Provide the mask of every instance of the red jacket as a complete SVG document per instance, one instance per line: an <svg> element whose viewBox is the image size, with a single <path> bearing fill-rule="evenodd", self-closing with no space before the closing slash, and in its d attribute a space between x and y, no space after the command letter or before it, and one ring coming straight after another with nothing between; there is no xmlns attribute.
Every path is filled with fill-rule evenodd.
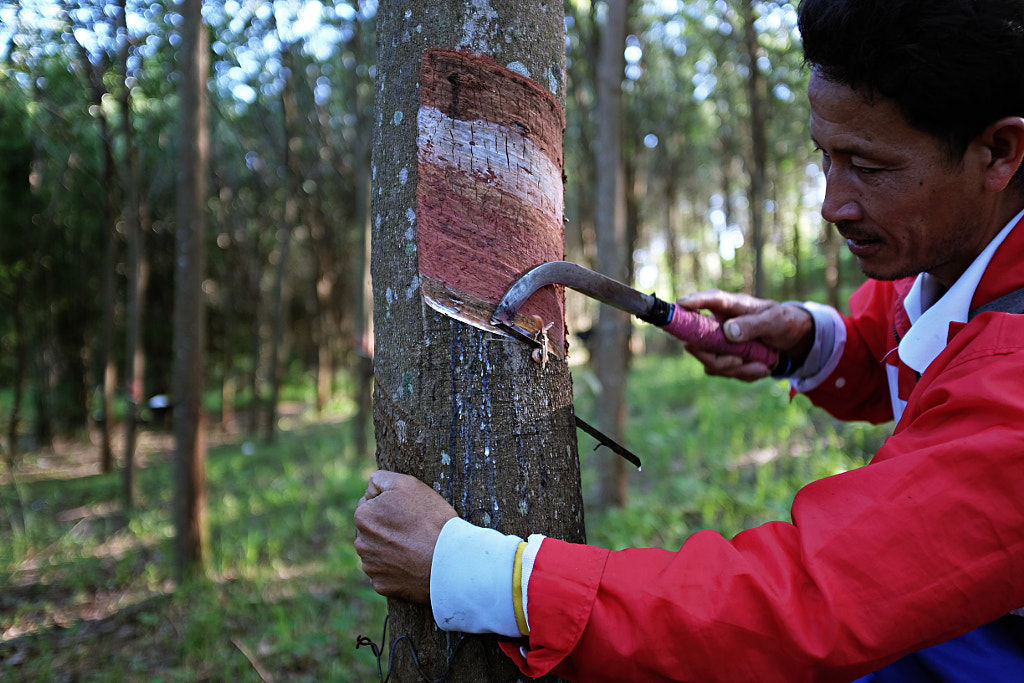
<svg viewBox="0 0 1024 683"><path fill-rule="evenodd" d="M553 670L567 679L586 681L849 681L917 650L953 638L1024 605L1024 315L986 313L950 331L951 340L912 388L902 420L868 466L811 483L796 494L790 523L768 523L727 540L711 530L693 534L677 552L655 549L607 550L546 539L540 548L529 584L530 637L525 659L517 642L503 646L526 674L536 676ZM845 419L892 419L883 359L896 344L893 329L907 283L868 282L852 296L845 355L831 377L857 378L843 384L830 381L809 394L813 401ZM1017 228L1001 244L978 287L973 307L1024 286L1024 228Z"/></svg>

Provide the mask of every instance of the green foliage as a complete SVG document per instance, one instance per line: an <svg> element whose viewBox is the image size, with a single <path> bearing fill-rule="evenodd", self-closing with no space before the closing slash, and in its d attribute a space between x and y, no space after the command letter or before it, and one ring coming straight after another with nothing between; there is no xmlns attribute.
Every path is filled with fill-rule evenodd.
<svg viewBox="0 0 1024 683"><path fill-rule="evenodd" d="M693 531L713 528L729 538L744 529L772 520L789 521L789 509L797 489L813 480L866 464L888 434L890 427L838 422L815 408L801 395L789 402L787 383L767 380L752 384L704 376L702 368L692 357L680 355L673 357L646 357L637 359L629 378L628 401L630 408L625 445L642 458L643 471L630 475L630 498L627 508L588 515L588 541L615 549L633 546L678 547ZM577 410L586 420L597 397L585 391L576 399ZM582 440L584 492L598 473L588 466Z"/></svg>

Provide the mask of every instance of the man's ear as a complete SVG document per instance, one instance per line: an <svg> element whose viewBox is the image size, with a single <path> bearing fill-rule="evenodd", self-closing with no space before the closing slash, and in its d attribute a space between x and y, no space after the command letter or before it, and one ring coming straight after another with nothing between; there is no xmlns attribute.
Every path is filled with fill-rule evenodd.
<svg viewBox="0 0 1024 683"><path fill-rule="evenodd" d="M1024 117L1005 117L993 123L979 136L979 140L986 148L989 154L988 162L985 172L985 190L992 192L1000 192L1006 188L1021 165L1024 154Z"/></svg>

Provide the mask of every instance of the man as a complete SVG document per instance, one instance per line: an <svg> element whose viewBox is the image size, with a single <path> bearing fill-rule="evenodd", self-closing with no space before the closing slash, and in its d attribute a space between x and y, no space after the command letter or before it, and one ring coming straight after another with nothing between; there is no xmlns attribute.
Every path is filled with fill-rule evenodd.
<svg viewBox="0 0 1024 683"><path fill-rule="evenodd" d="M431 604L438 625L449 630L488 631L519 638L502 646L528 676L554 672L586 681L802 681L806 680L1003 681L1024 676L1024 618L1011 613L1024 605L1024 318L1014 292L1024 291L1024 60L1024 0L803 0L798 15L810 77L811 137L821 152L828 186L821 214L836 227L870 279L850 299L850 317L817 305L786 305L713 291L682 298L685 307L712 310L735 341L759 339L799 361L792 386L841 419L897 420L893 435L864 468L816 481L796 494L790 523L768 523L727 540L709 530L692 535L679 551L637 549L615 552L533 536L528 542L467 524L430 489L411 477L375 472L356 512L357 548L378 592ZM709 373L751 380L770 374L766 366L692 349Z"/></svg>

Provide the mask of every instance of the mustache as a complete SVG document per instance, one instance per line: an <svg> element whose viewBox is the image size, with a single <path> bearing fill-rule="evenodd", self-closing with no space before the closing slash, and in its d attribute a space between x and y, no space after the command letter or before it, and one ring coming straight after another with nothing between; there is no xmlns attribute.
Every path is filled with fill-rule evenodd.
<svg viewBox="0 0 1024 683"><path fill-rule="evenodd" d="M843 221L833 224L838 233L845 239L857 241L876 241L880 239L878 235L870 231L864 229L852 223Z"/></svg>

